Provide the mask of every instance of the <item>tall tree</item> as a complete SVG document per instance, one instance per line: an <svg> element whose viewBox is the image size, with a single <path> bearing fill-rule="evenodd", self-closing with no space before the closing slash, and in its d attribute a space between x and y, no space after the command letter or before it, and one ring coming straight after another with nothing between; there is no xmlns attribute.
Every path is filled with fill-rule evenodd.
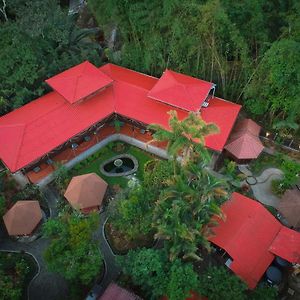
<svg viewBox="0 0 300 300"><path fill-rule="evenodd" d="M59 273L71 282L76 282L83 285L88 285L101 272L102 264L102 256L95 240L93 240L92 235L98 226L98 218L97 214L91 214L87 218L74 213L72 215L64 214L55 219L49 219L45 224L43 230L44 236L50 239L50 244L46 250L45 254L45 258L47 266L51 271Z"/></svg>
<svg viewBox="0 0 300 300"><path fill-rule="evenodd" d="M166 253L162 250L147 249L143 248L135 251L130 251L126 256L117 258L124 274L131 277L133 284L140 286L142 290L146 293L147 299L158 299L166 294L169 300L179 300L187 298L190 294L190 290L196 290L198 285L198 275L193 269L192 263L184 263L178 259L173 262L168 261Z"/></svg>
<svg viewBox="0 0 300 300"><path fill-rule="evenodd" d="M207 124L200 116L195 113L191 112L189 114L185 119L179 121L176 111L170 111L169 125L170 129L166 131L162 126L154 124L150 125L148 129L154 130L153 139L154 141L163 142L167 141L167 151L170 156L176 159L177 155L182 154L182 166L196 159L200 155L202 161L208 163L210 159L209 153L205 147L205 136L217 133L218 129L216 125L211 123Z"/></svg>
<svg viewBox="0 0 300 300"><path fill-rule="evenodd" d="M79 29L76 25L76 19L68 15L59 5L58 1L54 0L39 1L37 0L30 1L16 0L7 3L8 19L0 28L0 33L1 37L0 44L1 49L0 58L0 114L5 113L15 108L23 105L46 92L49 88L44 84L44 80L70 67L87 59L100 65L99 46L89 38L95 35L96 29Z"/></svg>

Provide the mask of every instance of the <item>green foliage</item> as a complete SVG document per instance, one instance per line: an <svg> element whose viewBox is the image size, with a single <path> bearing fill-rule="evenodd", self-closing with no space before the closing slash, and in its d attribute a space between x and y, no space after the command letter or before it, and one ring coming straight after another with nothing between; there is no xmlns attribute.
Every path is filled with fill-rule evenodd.
<svg viewBox="0 0 300 300"><path fill-rule="evenodd" d="M23 1L15 1L7 2L8 8L11 16L8 21L1 25L0 30L1 39L0 42L1 51L0 56L0 75L1 79L0 86L0 114L5 113L12 109L23 105L46 92L47 88L43 82L45 79L87 59L97 64L100 64L99 53L99 46L88 37L95 35L96 29L81 29L76 26L74 17L68 16L66 11L63 11L56 0L48 0L44 1L34 0L29 2Z"/></svg>
<svg viewBox="0 0 300 300"><path fill-rule="evenodd" d="M1 195L0 193L0 218L2 218L6 211L6 201L4 195Z"/></svg>
<svg viewBox="0 0 300 300"><path fill-rule="evenodd" d="M285 129L289 132L298 128L297 124L300 120L300 111L298 103L300 102L300 80L299 76L300 62L300 58L298 54L300 51L300 42L289 38L285 38L273 43L269 50L265 54L264 59L261 63L255 75L246 91L247 100L245 104L248 109L254 114L263 116L265 121L277 129Z"/></svg>
<svg viewBox="0 0 300 300"><path fill-rule="evenodd" d="M124 234L127 238L132 240L148 234L153 230L151 226L152 222L152 213L154 206L154 202L155 198L153 193L149 189L147 190L142 186L137 186L131 191L128 196L124 195L120 196L116 203L116 207L112 216L112 224L116 229Z"/></svg>
<svg viewBox="0 0 300 300"><path fill-rule="evenodd" d="M200 259L197 253L200 245L210 250L210 244L206 238L210 233L209 228L205 225L211 222L211 216L216 215L222 216L219 205L227 199L227 186L225 182L217 179L208 173L208 170L193 164L188 171L182 171L168 180L168 187L161 191L155 206L153 214L153 226L156 230L156 238L164 239L166 248L168 251L170 259L173 260L177 257Z"/></svg>
<svg viewBox="0 0 300 300"><path fill-rule="evenodd" d="M140 286L143 291L147 294L147 299L157 299L166 294L169 300L179 300L184 299L189 296L191 290L196 290L198 283L198 277L193 268L192 264L185 264L180 260L178 259L173 262L168 261L167 254L162 250L147 249L143 248L135 251L130 251L126 256L118 257L117 261L125 274L131 277L133 284Z"/></svg>
<svg viewBox="0 0 300 300"><path fill-rule="evenodd" d="M199 291L201 295L209 297L209 299L213 300L217 300L221 299L228 300L234 299L235 300L242 300L246 299L245 292L247 288L246 284L242 282L239 278L234 275L229 273L224 267L210 267L200 278L199 287Z"/></svg>
<svg viewBox="0 0 300 300"><path fill-rule="evenodd" d="M167 141L167 153L175 160L179 154L182 156L182 165L184 166L190 163L194 163L200 160L205 163L210 162L210 156L208 151L205 147L205 136L212 134L218 133L218 129L216 125L212 123L207 123L199 116L196 113L190 112L188 116L183 120L179 120L176 111L170 111L169 126L171 130L165 130L162 126L154 124L149 125L149 129L154 130L153 140L161 142Z"/></svg>
<svg viewBox="0 0 300 300"><path fill-rule="evenodd" d="M252 291L248 298L250 300L262 300L260 299L267 300L276 300L278 295L277 290L273 287L268 286L265 284L257 286L254 291Z"/></svg>
<svg viewBox="0 0 300 300"><path fill-rule="evenodd" d="M64 276L67 280L85 285L89 285L101 271L102 265L102 256L96 242L92 237L93 232L97 229L99 221L97 214L91 214L86 217L74 213L71 215L65 213L57 218L48 220L43 227L44 236L51 240L49 247L45 250L45 260L50 271L56 272Z"/></svg>
<svg viewBox="0 0 300 300"><path fill-rule="evenodd" d="M25 287L25 283L26 277L30 270L28 262L18 254L0 253L0 298L6 300L17 300L21 299L22 294Z"/></svg>
<svg viewBox="0 0 300 300"><path fill-rule="evenodd" d="M61 166L58 166L54 173L54 181L59 190L64 191L64 190L70 179L70 173L68 169L63 165L59 165Z"/></svg>
<svg viewBox="0 0 300 300"><path fill-rule="evenodd" d="M147 188L152 189L154 186L157 191L158 191L162 189L167 186L166 182L169 177L173 174L173 167L169 160L151 160L145 165L144 170L144 178L143 185Z"/></svg>
<svg viewBox="0 0 300 300"><path fill-rule="evenodd" d="M282 156L281 155L282 159L281 164L281 168L283 172L283 179L279 179L273 180L271 184L272 186L272 191L276 194L280 196L288 189L292 188L299 180L300 172L300 164L286 157Z"/></svg>
<svg viewBox="0 0 300 300"><path fill-rule="evenodd" d="M21 200L35 200L40 201L42 197L41 194L39 187L35 185L31 184L27 184L23 189L13 196L13 201L15 202Z"/></svg>

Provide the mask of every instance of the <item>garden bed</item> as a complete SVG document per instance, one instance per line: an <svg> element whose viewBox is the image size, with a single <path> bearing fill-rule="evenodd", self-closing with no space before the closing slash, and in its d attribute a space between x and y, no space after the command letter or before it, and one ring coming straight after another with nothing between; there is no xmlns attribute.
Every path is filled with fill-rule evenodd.
<svg viewBox="0 0 300 300"><path fill-rule="evenodd" d="M11 299L20 299L24 300L28 298L27 293L27 289L30 282L37 273L38 271L38 267L34 259L29 255L25 253L4 252L0 252L0 268L3 273L3 278L1 275L1 279L4 285L3 287L5 291L14 294L6 294L11 295ZM0 299L10 299L5 296L0 294ZM8 283L11 282L12 286L9 285L6 289L5 287L5 283ZM7 278L4 283L4 277Z"/></svg>
<svg viewBox="0 0 300 300"><path fill-rule="evenodd" d="M141 236L141 238L133 240L129 240L121 233L113 228L111 224L108 221L105 225L104 229L105 231L105 235L110 246L115 255L122 255L126 254L129 250L136 249L141 247L145 247L150 248L154 246L155 242L152 235L145 236Z"/></svg>

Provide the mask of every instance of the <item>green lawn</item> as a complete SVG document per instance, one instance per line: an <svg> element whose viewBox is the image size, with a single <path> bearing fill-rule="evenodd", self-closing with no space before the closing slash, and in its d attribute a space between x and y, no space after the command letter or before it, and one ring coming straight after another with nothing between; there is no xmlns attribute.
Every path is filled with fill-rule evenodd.
<svg viewBox="0 0 300 300"><path fill-rule="evenodd" d="M144 166L146 162L153 159L154 157L148 153L140 149L122 142L112 142L89 157L83 161L79 163L72 168L72 176L80 175L93 172L97 174L106 181L110 185L114 185L118 184L122 187L126 187L128 180L124 177L108 177L104 175L100 172L100 165L106 160L110 159L110 158L120 154L130 154L134 156L138 161L139 165L137 173L137 177L141 180L143 176ZM116 144L124 144L125 146L124 151L117 152L115 148Z"/></svg>

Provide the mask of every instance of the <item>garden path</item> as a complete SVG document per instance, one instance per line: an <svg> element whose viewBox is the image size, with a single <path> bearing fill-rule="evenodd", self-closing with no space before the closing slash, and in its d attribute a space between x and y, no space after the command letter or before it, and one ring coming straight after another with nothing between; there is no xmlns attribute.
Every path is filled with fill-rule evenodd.
<svg viewBox="0 0 300 300"><path fill-rule="evenodd" d="M244 165L240 165L239 170L247 176L246 181L250 186L256 199L265 205L269 205L275 208L279 205L280 198L274 195L271 188L271 184L273 180L278 179L282 179L283 173L280 169L274 168L269 168L264 170L259 176L255 177L252 173L248 168L248 167Z"/></svg>
<svg viewBox="0 0 300 300"><path fill-rule="evenodd" d="M116 256L113 252L106 238L104 228L108 218L108 214L106 210L100 213L100 224L98 229L94 237L99 241L99 246L105 262L105 272L104 276L99 284L97 283L95 284L90 293L86 299L88 300L97 299L104 292L107 287L112 281L116 280L120 273L121 269L117 265L115 261Z"/></svg>

